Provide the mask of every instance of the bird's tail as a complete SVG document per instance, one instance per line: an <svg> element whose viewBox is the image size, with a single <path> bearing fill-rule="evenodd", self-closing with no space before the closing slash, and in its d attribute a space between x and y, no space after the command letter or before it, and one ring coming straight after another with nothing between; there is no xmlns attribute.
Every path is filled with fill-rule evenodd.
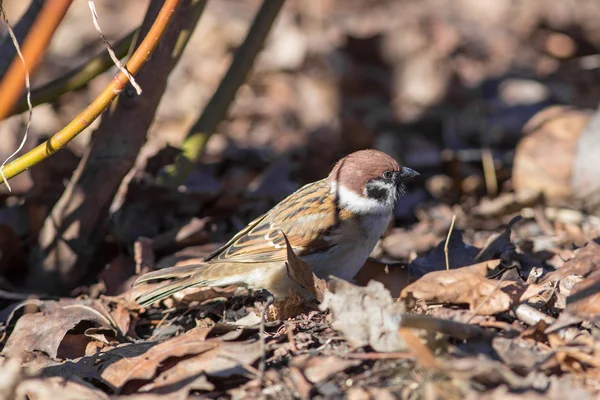
<svg viewBox="0 0 600 400"><path fill-rule="evenodd" d="M153 280L170 279L174 279L137 297L136 300L142 307L146 307L175 293L187 288L195 286L208 286L212 283L210 278L203 273L207 270L206 266L200 265L189 265L191 266L172 267L150 272L142 276L135 281L133 285L134 287L146 282Z"/></svg>

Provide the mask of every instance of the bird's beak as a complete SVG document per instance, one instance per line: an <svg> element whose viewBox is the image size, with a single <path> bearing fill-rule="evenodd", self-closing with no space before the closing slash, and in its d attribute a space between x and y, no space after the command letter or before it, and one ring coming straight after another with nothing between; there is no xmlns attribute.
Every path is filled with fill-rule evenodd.
<svg viewBox="0 0 600 400"><path fill-rule="evenodd" d="M399 182L403 182L411 179L420 175L419 173L414 170L407 167L402 167L402 170L398 178Z"/></svg>

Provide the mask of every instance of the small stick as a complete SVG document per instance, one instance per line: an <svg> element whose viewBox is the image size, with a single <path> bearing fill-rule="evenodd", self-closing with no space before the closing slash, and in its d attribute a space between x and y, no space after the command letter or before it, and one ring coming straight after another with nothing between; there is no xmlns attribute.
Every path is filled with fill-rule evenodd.
<svg viewBox="0 0 600 400"><path fill-rule="evenodd" d="M259 365L259 376L260 386L263 387L264 382L264 378L266 366L266 341L264 337L265 329L265 324L266 314L269 307L274 303L274 299L273 295L269 294L266 302L261 314L261 318L259 334L261 342L261 359Z"/></svg>
<svg viewBox="0 0 600 400"><path fill-rule="evenodd" d="M446 266L446 270L450 270L449 259L449 251L448 246L451 234L453 230L456 218L456 214L454 214L452 218L451 224L448 233L444 247L445 258Z"/></svg>
<svg viewBox="0 0 600 400"><path fill-rule="evenodd" d="M482 156L482 163L487 192L489 196L494 196L498 193L498 189L497 178L493 157L490 148L486 148L482 149L481 158Z"/></svg>

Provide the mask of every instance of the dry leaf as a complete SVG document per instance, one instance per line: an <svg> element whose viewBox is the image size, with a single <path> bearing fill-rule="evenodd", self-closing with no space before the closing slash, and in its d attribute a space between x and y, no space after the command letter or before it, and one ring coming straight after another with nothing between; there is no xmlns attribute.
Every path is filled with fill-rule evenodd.
<svg viewBox="0 0 600 400"><path fill-rule="evenodd" d="M361 361L344 359L334 356L319 356L311 357L307 355L303 355L293 359L292 366L295 366L301 369L308 380L313 383L319 383L328 379L329 377L350 367L360 365Z"/></svg>
<svg viewBox="0 0 600 400"><path fill-rule="evenodd" d="M17 387L15 398L21 399L38 400L54 399L69 400L78 400L82 399L95 400L108 400L109 396L105 393L89 384L79 380L64 379L63 377L47 377L49 378L31 379L26 380Z"/></svg>
<svg viewBox="0 0 600 400"><path fill-rule="evenodd" d="M600 245L595 241L589 241L585 247L578 249L575 253L575 257L566 262L561 268L546 275L539 281L542 283L558 281L565 278L570 275L575 274L585 277L593 272L600 269Z"/></svg>
<svg viewBox="0 0 600 400"><path fill-rule="evenodd" d="M480 315L490 315L510 309L515 302L523 301L541 291L543 287L536 285L522 286L514 282L508 281L502 282L485 278L489 270L496 268L501 260L495 260L447 271L437 271L429 273L407 287L402 291L400 298L406 300L410 298L435 303L468 304L471 311L476 311Z"/></svg>
<svg viewBox="0 0 600 400"><path fill-rule="evenodd" d="M64 357L74 358L85 355L86 344L92 339L83 335L87 329L93 327L102 327L114 336L118 333L117 325L107 309L99 301L79 301L75 300L63 304L53 301L38 302L41 312L23 315L17 322L14 330L8 340L2 354L7 356L24 358L34 351L40 351L46 353L54 360ZM73 349L77 349L81 353L73 354ZM61 357L59 357L59 348L61 348Z"/></svg>
<svg viewBox="0 0 600 400"><path fill-rule="evenodd" d="M401 319L402 305L394 302L391 295L380 282L372 281L365 287L360 287L339 279L332 279L323 301L319 307L322 310L330 309L333 317L332 325L334 329L341 331L348 342L355 347L370 346L377 351L388 352L407 350L403 340L398 335Z"/></svg>
<svg viewBox="0 0 600 400"><path fill-rule="evenodd" d="M600 317L600 269L593 272L583 280L575 284L570 296L567 299L567 306L565 310L567 313L572 314L587 320L592 320L599 321Z"/></svg>
<svg viewBox="0 0 600 400"><path fill-rule="evenodd" d="M309 266L294 253L293 249L288 240L287 236L281 231L287 246L287 255L288 259L286 263L286 269L289 277L294 281L307 290L319 301L323 301L324 292L327 286L324 280L317 277L312 271Z"/></svg>

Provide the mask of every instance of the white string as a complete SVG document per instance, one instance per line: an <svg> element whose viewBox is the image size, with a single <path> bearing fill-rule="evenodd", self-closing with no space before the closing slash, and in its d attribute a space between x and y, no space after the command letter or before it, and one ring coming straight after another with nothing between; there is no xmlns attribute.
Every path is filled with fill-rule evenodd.
<svg viewBox="0 0 600 400"><path fill-rule="evenodd" d="M4 166L8 162L20 152L25 145L31 123L33 111L31 100L31 91L29 73L25 60L21 52L17 39L14 34L12 27L7 18L3 8L0 3L0 10L3 19L7 25L9 34L12 40L18 55L23 65L25 72L26 99L28 107L28 118L24 135L22 140L17 150L8 157L0 166L0 174L9 191L9 192L13 192L3 171Z"/></svg>
<svg viewBox="0 0 600 400"><path fill-rule="evenodd" d="M135 88L138 95L141 95L142 91L141 87L137 83L134 78L126 68L122 64L116 56L112 47L103 34L99 25L98 17L93 0L89 0L88 4L92 14L93 20L94 25L97 31L107 48L107 50L112 60L119 70L125 74L134 88Z"/></svg>

